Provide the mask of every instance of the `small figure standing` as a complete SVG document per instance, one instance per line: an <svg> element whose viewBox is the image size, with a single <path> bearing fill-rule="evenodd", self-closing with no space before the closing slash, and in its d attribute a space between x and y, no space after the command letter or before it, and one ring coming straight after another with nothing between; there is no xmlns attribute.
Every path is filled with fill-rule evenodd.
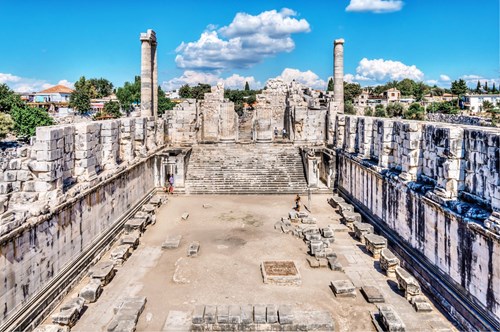
<svg viewBox="0 0 500 332"><path fill-rule="evenodd" d="M174 179L173 175L170 175L169 180L169 193L172 194L173 194L174 188Z"/></svg>
<svg viewBox="0 0 500 332"><path fill-rule="evenodd" d="M300 194L297 194L295 200L295 210L298 212L300 212L300 203L301 199L299 195Z"/></svg>
<svg viewBox="0 0 500 332"><path fill-rule="evenodd" d="M274 129L274 136L276 140L278 137L278 129L276 126Z"/></svg>
<svg viewBox="0 0 500 332"><path fill-rule="evenodd" d="M285 128L283 128L282 131L282 137L284 140L287 136L287 132Z"/></svg>

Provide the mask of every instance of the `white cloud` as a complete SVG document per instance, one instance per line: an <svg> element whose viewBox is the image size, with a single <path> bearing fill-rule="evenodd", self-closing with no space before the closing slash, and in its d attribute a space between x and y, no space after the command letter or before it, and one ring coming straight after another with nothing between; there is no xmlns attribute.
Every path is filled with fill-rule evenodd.
<svg viewBox="0 0 500 332"><path fill-rule="evenodd" d="M404 2L399 0L351 0L349 5L346 7L346 11L357 12L367 12L382 13L393 12L401 10L403 6Z"/></svg>
<svg viewBox="0 0 500 332"><path fill-rule="evenodd" d="M13 91L22 93L33 92L37 92L46 89L55 85L50 83L45 80L29 78L25 78L7 73L0 73L0 84L6 83ZM62 80L56 84L61 84L72 88L73 84L66 80Z"/></svg>
<svg viewBox="0 0 500 332"><path fill-rule="evenodd" d="M296 19L297 13L292 10L286 8L279 11L274 10L262 12L256 16L244 13L237 13L230 25L214 30L215 26L209 25L208 30L203 32L198 40L186 43L182 42L176 49L177 55L175 61L179 68L195 70L227 70L235 68L248 68L266 58L279 53L292 51L296 45L290 35L297 33L310 32L309 23L304 19Z"/></svg>
<svg viewBox="0 0 500 332"><path fill-rule="evenodd" d="M484 86L485 82L487 82L489 88L491 88L494 82L497 88L500 86L500 79L496 78L484 78L486 77L479 75L471 74L469 75L464 75L460 78L464 79L467 85L475 88L477 84L478 81L480 81L481 86Z"/></svg>
<svg viewBox="0 0 500 332"><path fill-rule="evenodd" d="M304 71L304 72L297 69L289 68L285 68L282 73L277 77L280 78L287 82L290 82L294 80L305 85L305 86L324 90L327 86L327 81L323 80L316 74L310 70Z"/></svg>
<svg viewBox="0 0 500 332"><path fill-rule="evenodd" d="M22 78L8 73L0 73L0 84L8 83L12 83L19 82L21 79Z"/></svg>
<svg viewBox="0 0 500 332"><path fill-rule="evenodd" d="M199 83L214 85L220 82L224 83L226 88L239 89L243 89L246 81L247 81L252 89L258 89L263 85L252 76L246 77L234 74L226 78L222 78L216 73L194 71L190 70L186 70L181 76L162 83L162 88L168 91L175 90L186 84L193 86Z"/></svg>
<svg viewBox="0 0 500 332"><path fill-rule="evenodd" d="M439 81L438 80L430 79L431 80L426 80L425 83L429 85L438 85Z"/></svg>
<svg viewBox="0 0 500 332"><path fill-rule="evenodd" d="M407 78L417 81L422 81L425 74L414 65L408 66L401 62L397 61L378 59L370 60L366 58L363 58L356 69L356 75L348 77L353 81L371 81L377 83L382 83L391 80L400 80Z"/></svg>
<svg viewBox="0 0 500 332"><path fill-rule="evenodd" d="M74 89L74 82L70 82L70 81L63 79L65 80L61 80L56 84L58 85L62 85L72 89Z"/></svg>
<svg viewBox="0 0 500 332"><path fill-rule="evenodd" d="M444 74L441 74L439 78L440 81L445 82L449 82L451 80L449 76Z"/></svg>

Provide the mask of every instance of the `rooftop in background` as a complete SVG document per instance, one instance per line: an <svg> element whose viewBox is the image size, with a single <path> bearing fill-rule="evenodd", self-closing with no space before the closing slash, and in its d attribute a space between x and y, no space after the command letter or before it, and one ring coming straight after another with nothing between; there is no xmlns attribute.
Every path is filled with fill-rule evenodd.
<svg viewBox="0 0 500 332"><path fill-rule="evenodd" d="M74 90L63 85L57 85L39 92L37 93L66 93L68 94L73 93Z"/></svg>

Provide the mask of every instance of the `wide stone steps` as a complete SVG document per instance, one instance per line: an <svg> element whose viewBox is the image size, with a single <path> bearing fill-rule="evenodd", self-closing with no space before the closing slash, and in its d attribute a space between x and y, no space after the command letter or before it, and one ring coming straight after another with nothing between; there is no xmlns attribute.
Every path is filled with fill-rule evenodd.
<svg viewBox="0 0 500 332"><path fill-rule="evenodd" d="M224 194L268 194L303 193L308 189L303 169L302 160L298 148L292 146L267 144L240 144L222 145L202 145L193 147L186 174L186 192L192 194L209 194L213 193Z"/></svg>

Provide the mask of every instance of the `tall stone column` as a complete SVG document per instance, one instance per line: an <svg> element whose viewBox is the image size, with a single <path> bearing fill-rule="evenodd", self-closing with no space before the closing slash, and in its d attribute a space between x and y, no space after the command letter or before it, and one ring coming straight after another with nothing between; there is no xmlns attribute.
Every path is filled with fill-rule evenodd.
<svg viewBox="0 0 500 332"><path fill-rule="evenodd" d="M343 62L344 54L344 39L338 39L334 41L334 101L338 112L344 113L344 88L343 84L344 76L344 66Z"/></svg>
<svg viewBox="0 0 500 332"><path fill-rule="evenodd" d="M141 33L140 37L141 43L141 116L146 117L151 116L156 114L157 106L157 89L153 88L157 85L156 47L157 45L155 32L150 29L145 33Z"/></svg>

